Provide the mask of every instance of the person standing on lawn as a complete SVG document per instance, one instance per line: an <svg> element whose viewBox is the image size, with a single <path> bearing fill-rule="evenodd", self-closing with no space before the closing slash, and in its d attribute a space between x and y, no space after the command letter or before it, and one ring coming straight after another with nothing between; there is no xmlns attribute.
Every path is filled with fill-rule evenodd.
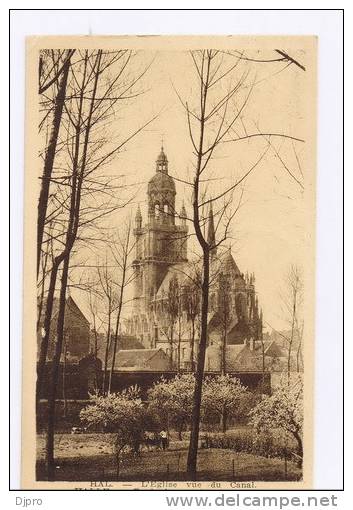
<svg viewBox="0 0 353 510"><path fill-rule="evenodd" d="M166 450L167 446L167 432L163 429L160 433L161 443L163 451L164 450Z"/></svg>

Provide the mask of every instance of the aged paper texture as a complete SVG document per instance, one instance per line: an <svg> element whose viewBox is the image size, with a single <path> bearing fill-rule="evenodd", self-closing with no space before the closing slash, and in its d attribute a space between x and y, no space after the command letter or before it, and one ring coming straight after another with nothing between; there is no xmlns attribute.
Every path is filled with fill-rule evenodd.
<svg viewBox="0 0 353 510"><path fill-rule="evenodd" d="M312 488L315 231L316 119L316 37L305 36L258 36L30 37L27 42L27 68L24 321L23 350L22 488L29 489L283 489Z"/></svg>

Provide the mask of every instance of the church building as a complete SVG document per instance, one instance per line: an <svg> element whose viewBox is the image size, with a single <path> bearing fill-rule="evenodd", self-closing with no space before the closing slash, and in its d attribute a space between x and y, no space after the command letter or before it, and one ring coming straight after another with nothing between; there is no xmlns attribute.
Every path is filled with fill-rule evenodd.
<svg viewBox="0 0 353 510"><path fill-rule="evenodd" d="M202 268L200 262L188 258L188 235L187 215L184 202L178 211L176 205L176 187L174 179L168 174L168 159L162 147L156 161L156 171L148 183L147 196L147 217L144 222L140 207L136 211L134 234L135 238L135 258L132 265L134 280L133 312L127 323L127 334L136 336L146 349L162 348L170 358L171 368L187 369L195 366L199 338L200 288L196 283L200 280ZM209 313L208 344L211 350L220 345L249 344L260 339L262 335L262 312L260 311L255 289L255 276L241 273L233 257L230 249L220 249L214 248L211 253L211 281L209 293ZM215 244L216 236L212 205L209 210L207 239L209 243Z"/></svg>

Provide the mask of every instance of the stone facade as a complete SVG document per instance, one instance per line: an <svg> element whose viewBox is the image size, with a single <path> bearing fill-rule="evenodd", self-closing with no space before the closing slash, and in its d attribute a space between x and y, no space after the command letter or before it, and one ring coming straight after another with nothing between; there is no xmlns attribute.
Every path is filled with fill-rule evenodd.
<svg viewBox="0 0 353 510"><path fill-rule="evenodd" d="M191 294L200 291L189 283L196 280L201 271L201 265L188 260L188 227L185 222L187 214L183 203L179 214L176 210L176 188L174 180L168 173L168 160L163 147L156 161L156 170L148 184L147 195L147 217L145 223L139 206L136 213L134 234L136 250L133 263L134 279L134 304L132 316L127 322L127 334L136 336L146 349L162 348L170 358L172 365L177 363L180 368L190 368L193 354L194 362L197 357L198 333L199 329L198 316L192 322L185 300ZM221 250L214 248L211 253L211 282L209 298L209 345L225 344L241 344L250 339L259 340L262 334L262 313L259 308L255 287L255 276L241 273L231 253L231 249ZM215 244L216 235L212 208L210 206L208 224L208 241ZM173 286L178 288L179 301L177 314L171 319L171 302L173 298Z"/></svg>

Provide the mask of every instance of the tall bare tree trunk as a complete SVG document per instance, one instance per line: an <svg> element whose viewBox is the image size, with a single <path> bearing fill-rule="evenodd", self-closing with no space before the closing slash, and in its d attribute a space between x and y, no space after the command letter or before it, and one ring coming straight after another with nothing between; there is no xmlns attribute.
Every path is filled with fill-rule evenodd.
<svg viewBox="0 0 353 510"><path fill-rule="evenodd" d="M293 345L295 328L296 316L296 306L297 294L297 290L295 289L293 293L293 304L292 315L291 330L291 334L288 349L287 371L288 377L288 384L290 384L291 368L291 363L292 349Z"/></svg>
<svg viewBox="0 0 353 510"><path fill-rule="evenodd" d="M94 312L92 315L93 319L93 323L94 343L94 348L95 368L95 390L98 391L99 389L99 368L97 363L98 349L98 336L96 326L96 316Z"/></svg>
<svg viewBox="0 0 353 510"><path fill-rule="evenodd" d="M226 373L226 345L227 335L226 330L224 330L222 339L221 362L221 375L225 375Z"/></svg>
<svg viewBox="0 0 353 510"><path fill-rule="evenodd" d="M215 152L224 142L237 141L254 136L253 134L228 140L227 135L233 130L236 123L239 119L243 122L241 116L256 82L246 86L248 91L241 100L242 105L230 110L229 106L233 101L237 102L237 96L240 90L245 86L247 74L243 73L238 80L232 73L240 60L227 68L221 64L224 60L224 53L216 50L198 50L190 52L195 68L195 75L199 89L194 106L178 96L186 112L189 136L196 157L192 182L188 183L192 185L193 216L192 220L196 237L202 251L203 275L202 274L201 325L200 343L198 357L198 365L196 371L192 418L192 424L187 463L187 472L191 479L196 479L196 471L200 414L200 409L207 339L208 297L210 278L210 252L228 238L230 225L239 208L242 197L241 193L239 203L235 208L230 207L232 201L232 194L260 163L268 150L269 145L255 163L239 178L235 176L233 183L217 195L207 199L201 197L207 194L207 190L202 188L202 183L207 181L205 172ZM223 217L223 233L218 240L207 240L203 231L206 226L206 217L201 211L206 205L222 200L226 196L231 197L221 207L219 223ZM219 84L216 89L214 85L221 82L226 76L228 81L227 92L223 93L224 88ZM232 212L222 217L229 207ZM214 93L220 90L220 94Z"/></svg>
<svg viewBox="0 0 353 510"><path fill-rule="evenodd" d="M84 136L82 156L79 170L80 129L80 121L76 125L76 142L74 162L72 176L69 219L65 242L63 271L61 278L61 284L59 300L59 310L57 324L57 335L53 362L51 386L48 402L48 422L46 446L46 453L47 475L49 480L53 480L55 475L54 458L54 438L56 407L56 396L61 354L62 350L66 299L66 292L71 251L77 236L79 221L82 187L85 171L89 138L91 127L92 114L95 100L99 75L99 69L101 56L101 52L98 52L97 61L97 70L95 76L90 107L86 123ZM82 87L80 98L80 115L81 111L84 91Z"/></svg>
<svg viewBox="0 0 353 510"><path fill-rule="evenodd" d="M130 242L131 227L131 223L129 222L127 231L126 235L126 239L123 246L123 253L121 266L122 272L121 278L121 282L118 307L115 330L113 352L112 361L109 378L109 385L108 392L110 393L112 388L112 384L113 374L115 369L116 355L118 348L118 339L121 317L122 310L124 297L125 287L128 282L126 281L127 271L128 257L130 252L129 248ZM114 256L116 262L118 263L118 259Z"/></svg>
<svg viewBox="0 0 353 510"><path fill-rule="evenodd" d="M37 370L36 395L37 408L38 406L42 389L45 367L51 331L51 322L54 299L55 287L59 268L64 258L64 252L54 259L54 263L50 275L50 280L46 303L46 307L44 319L44 335L41 340L39 358Z"/></svg>
<svg viewBox="0 0 353 510"><path fill-rule="evenodd" d="M76 232L78 227L78 218L75 218L75 208L77 211L77 199L79 209L80 198L76 197L78 176L78 167L80 144L80 134L81 126L77 123L75 138L75 151L72 170L72 179L70 203L70 215L67 233L67 237L64 250L54 258L53 266L51 271L44 323L44 328L45 334L41 341L39 363L38 362L36 393L37 409L38 407L43 378L50 336L50 328L54 298L55 288L58 270L61 264L68 255L77 234L69 239L69 234L74 227L75 220L77 220L75 226ZM83 104L83 86L82 86L79 105L78 116L81 119ZM84 72L83 85L85 78ZM87 65L87 57L86 62Z"/></svg>
<svg viewBox="0 0 353 510"><path fill-rule="evenodd" d="M85 180L115 154L150 122L139 128L115 148L106 152L97 161L92 157L96 150L91 148L94 142L91 138L98 131L91 131L99 122L105 122L109 112L114 111L113 107L118 99L113 92L114 87L130 59L130 54L121 70L112 81L108 76L100 82L103 90L101 97L97 98L98 82L103 72L117 62L117 56L106 59L105 64L101 65L103 50L94 51L82 50L81 55L81 61L82 67L78 69L78 75L74 76L74 69L72 82L73 94L71 98L75 100L67 109L70 134L74 133L70 138L68 151L70 166L70 174L68 178L68 187L70 206L64 208L69 210L63 233L65 237L64 248L62 252L54 261L49 287L49 293L47 302L45 336L42 340L40 357L39 374L44 370L49 340L50 324L52 313L55 286L59 267L64 262L62 271L57 326L57 335L53 363L48 405L48 422L46 446L46 454L47 476L49 480L54 478L54 431L56 404L56 397L62 347L65 310L65 297L67 285L71 251L76 240L81 218L80 204L83 184ZM60 125L59 119L56 126L57 133L53 135L53 141L47 154L48 158L47 170L53 167L55 153L54 146L57 142ZM43 211L42 203L48 204L49 189L44 191L39 203L39 211ZM98 144L107 143L101 137ZM130 88L137 82L130 81ZM38 245L41 234L39 225ZM42 381L43 377L38 377L38 384ZM49 180L44 177L43 181L48 184ZM108 99L108 106L103 102ZM70 108L75 112L72 116ZM87 222L93 222L92 218Z"/></svg>
<svg viewBox="0 0 353 510"><path fill-rule="evenodd" d="M111 301L109 301L108 310L108 324L106 340L105 354L104 365L103 377L102 388L103 395L107 394L106 393L107 382L108 364L108 360L111 341L111 316L112 312L111 307Z"/></svg>
<svg viewBox="0 0 353 510"><path fill-rule="evenodd" d="M112 383L115 366L117 349L118 345L118 338L119 332L120 322L122 307L122 302L123 294L121 291L120 295L120 299L118 309L114 339L113 352L111 365L110 370L109 378L108 393L110 393L112 388Z"/></svg>
<svg viewBox="0 0 353 510"><path fill-rule="evenodd" d="M174 366L173 358L173 354L174 336L174 325L172 324L171 323L170 330L169 342L170 346L170 370L172 370Z"/></svg>
<svg viewBox="0 0 353 510"><path fill-rule="evenodd" d="M55 479L54 445L54 439L56 408L56 399L60 365L63 341L64 322L65 318L66 292L68 276L69 262L70 258L68 254L64 261L63 270L61 278L61 285L59 301L59 309L57 325L57 336L53 361L52 366L52 376L48 401L48 424L46 442L46 452L47 476L50 481Z"/></svg>
<svg viewBox="0 0 353 510"><path fill-rule="evenodd" d="M49 247L45 252L44 256L42 258L42 271L43 277L42 275L41 289L39 299L37 317L36 331L39 332L41 322L44 303L45 288L46 280L46 274L48 265L49 249Z"/></svg>
<svg viewBox="0 0 353 510"><path fill-rule="evenodd" d="M191 480L196 480L197 457L199 434L202 387L204 372L205 358L207 343L208 309L209 287L209 273L210 269L209 254L208 246L204 248L203 265L202 298L201 307L201 329L196 372L195 377L195 384L194 397L192 411L192 416L190 440L187 461L187 472Z"/></svg>
<svg viewBox="0 0 353 510"><path fill-rule="evenodd" d="M192 320L192 324L191 341L191 352L190 356L191 360L191 371L194 372L195 368L194 356L195 344L195 322L196 321Z"/></svg>
<svg viewBox="0 0 353 510"><path fill-rule="evenodd" d="M63 364L62 385L63 406L63 416L66 420L67 416L67 395L66 380L67 360L67 339L65 333L64 335L64 341L63 360Z"/></svg>
<svg viewBox="0 0 353 510"><path fill-rule="evenodd" d="M41 187L38 205L37 234L37 277L39 272L41 253L47 209L51 177L55 158L58 138L65 99L68 76L71 63L72 50L68 50L68 56L63 66L63 70L61 79L59 83L57 96L56 96L52 127L47 150L45 155L44 168L41 183Z"/></svg>
<svg viewBox="0 0 353 510"><path fill-rule="evenodd" d="M179 309L178 324L178 340L177 359L177 370L178 374L180 373L181 365L181 312Z"/></svg>
<svg viewBox="0 0 353 510"><path fill-rule="evenodd" d="M301 370L302 364L303 366L302 360L302 356L301 347L302 339L300 339L300 341L298 345L296 356L296 368L297 372L300 372Z"/></svg>

